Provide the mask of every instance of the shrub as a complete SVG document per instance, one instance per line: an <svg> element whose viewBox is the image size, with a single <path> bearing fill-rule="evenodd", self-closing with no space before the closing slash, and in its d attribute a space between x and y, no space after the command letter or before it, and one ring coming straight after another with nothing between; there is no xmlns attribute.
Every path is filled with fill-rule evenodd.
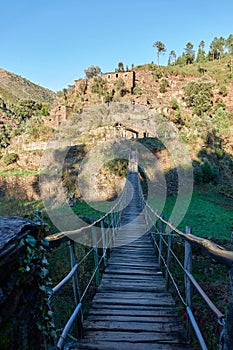
<svg viewBox="0 0 233 350"><path fill-rule="evenodd" d="M214 82L205 77L203 77L198 79L190 81L184 88L184 90L186 97L186 102L187 102L189 106L193 107L193 112L199 116L200 116L207 112L210 112L211 109L213 104L213 92Z"/></svg>
<svg viewBox="0 0 233 350"><path fill-rule="evenodd" d="M173 110L178 110L179 108L179 104L176 98L172 97L170 100L170 105Z"/></svg>
<svg viewBox="0 0 233 350"><path fill-rule="evenodd" d="M133 94L139 96L143 95L142 94L142 90L140 86L136 85L133 90Z"/></svg>
<svg viewBox="0 0 233 350"><path fill-rule="evenodd" d="M227 113L224 109L223 107L219 107L216 111L214 116L213 117L213 126L215 130L217 136L221 136L224 134L229 132L230 123L228 114Z"/></svg>
<svg viewBox="0 0 233 350"><path fill-rule="evenodd" d="M163 93L167 92L167 88L169 85L168 80L167 79L163 79L161 82L159 91L162 93Z"/></svg>
<svg viewBox="0 0 233 350"><path fill-rule="evenodd" d="M226 85L221 85L219 88L219 94L225 97L226 95L227 97L227 92L228 94Z"/></svg>
<svg viewBox="0 0 233 350"><path fill-rule="evenodd" d="M10 153L6 154L3 158L3 163L7 166L16 162L19 158L17 154L15 153Z"/></svg>

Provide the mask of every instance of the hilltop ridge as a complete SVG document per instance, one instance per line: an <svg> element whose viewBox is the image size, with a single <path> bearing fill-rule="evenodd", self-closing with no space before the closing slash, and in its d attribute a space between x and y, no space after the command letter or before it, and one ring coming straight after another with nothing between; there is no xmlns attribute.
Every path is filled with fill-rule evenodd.
<svg viewBox="0 0 233 350"><path fill-rule="evenodd" d="M52 103L55 97L55 93L48 89L40 86L14 73L8 71L0 67L0 98L8 107L13 104L15 104L18 100L23 99L29 99L34 100L38 102L45 103Z"/></svg>

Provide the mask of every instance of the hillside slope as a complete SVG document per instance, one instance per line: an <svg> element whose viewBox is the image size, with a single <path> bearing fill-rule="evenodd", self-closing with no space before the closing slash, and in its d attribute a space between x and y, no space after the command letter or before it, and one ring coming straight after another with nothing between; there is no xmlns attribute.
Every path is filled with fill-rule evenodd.
<svg viewBox="0 0 233 350"><path fill-rule="evenodd" d="M11 105L15 103L21 99L31 99L43 103L52 103L55 97L55 93L50 90L40 86L20 76L0 68L0 99L2 99L7 106Z"/></svg>

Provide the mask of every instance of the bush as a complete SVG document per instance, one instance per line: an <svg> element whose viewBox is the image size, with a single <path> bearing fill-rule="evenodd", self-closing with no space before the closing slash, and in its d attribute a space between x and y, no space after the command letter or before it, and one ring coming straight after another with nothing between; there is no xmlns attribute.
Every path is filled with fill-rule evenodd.
<svg viewBox="0 0 233 350"><path fill-rule="evenodd" d="M159 91L162 93L163 93L167 92L167 88L169 85L168 80L167 79L163 79L161 82Z"/></svg>
<svg viewBox="0 0 233 350"><path fill-rule="evenodd" d="M227 92L228 94L226 85L221 85L219 88L219 94L225 97L226 95L227 97Z"/></svg>
<svg viewBox="0 0 233 350"><path fill-rule="evenodd" d="M142 94L142 90L140 86L136 85L133 90L133 94L139 96L143 95Z"/></svg>
<svg viewBox="0 0 233 350"><path fill-rule="evenodd" d="M218 171L217 167L213 165L206 159L205 158L201 164L198 162L194 162L194 176L195 182L196 184L205 183L216 182L218 175Z"/></svg>
<svg viewBox="0 0 233 350"><path fill-rule="evenodd" d="M15 153L10 153L6 154L3 158L3 163L7 166L16 162L19 158L17 154Z"/></svg>
<svg viewBox="0 0 233 350"><path fill-rule="evenodd" d="M172 97L170 100L170 105L173 110L178 110L179 108L179 104L176 98Z"/></svg>
<svg viewBox="0 0 233 350"><path fill-rule="evenodd" d="M184 91L186 96L186 100L187 104L191 107L193 107L193 112L199 116L200 116L207 112L210 112L211 109L213 104L213 92L214 82L208 79L208 78L203 77L198 79L190 81L184 88Z"/></svg>

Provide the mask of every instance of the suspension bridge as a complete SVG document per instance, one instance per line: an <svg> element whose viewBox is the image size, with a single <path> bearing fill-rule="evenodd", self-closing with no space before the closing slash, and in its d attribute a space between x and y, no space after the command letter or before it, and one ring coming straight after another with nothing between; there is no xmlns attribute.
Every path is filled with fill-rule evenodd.
<svg viewBox="0 0 233 350"><path fill-rule="evenodd" d="M192 291L194 287L216 318L216 322L220 329L220 348L224 348L223 342L225 326L225 316L213 303L192 275L192 244L199 245L218 262L227 266L232 274L233 253L225 250L209 241L192 235L188 230L184 233L178 230L162 217L145 201L139 179L137 153L131 151L127 181L124 190L116 204L108 213L92 224L85 227L69 233L69 245L71 260L71 269L65 278L53 288L49 300L51 305L61 289L72 281L75 306L73 312L60 332L59 336L55 341L57 349L71 349L128 350L132 349L149 350L192 349L190 342L191 332L197 339L202 350L207 349L206 343L197 323L192 310ZM78 261L75 245L75 236L83 232L93 242L90 250ZM79 271L84 261L93 255L94 269L86 286L81 291ZM178 316L175 303L169 289L171 283L187 313L187 326L185 331ZM171 272L172 260L176 260L184 275L184 294L183 296ZM172 248L173 238L175 234L182 238L185 243L184 263L180 262ZM94 282L98 287L92 302L88 316L84 321L82 308L89 289ZM50 242L64 238L64 232L47 237ZM76 325L77 337L71 336L71 330ZM73 339L72 346L66 347L69 339ZM104 271L100 279L101 266L104 266Z"/></svg>

